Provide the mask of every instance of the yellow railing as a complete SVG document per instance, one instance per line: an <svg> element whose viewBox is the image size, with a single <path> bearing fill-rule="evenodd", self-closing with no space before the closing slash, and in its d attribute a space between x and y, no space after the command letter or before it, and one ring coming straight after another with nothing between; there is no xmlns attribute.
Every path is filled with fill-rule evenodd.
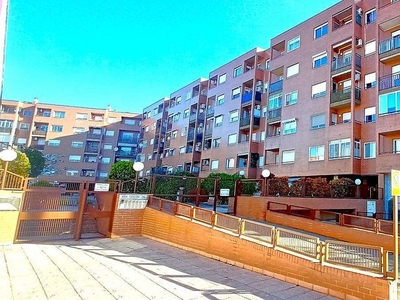
<svg viewBox="0 0 400 300"><path fill-rule="evenodd" d="M4 170L0 170L0 185L1 189L14 190L22 190L24 186L24 184L25 178L24 177L14 173L7 171L4 177Z"/></svg>

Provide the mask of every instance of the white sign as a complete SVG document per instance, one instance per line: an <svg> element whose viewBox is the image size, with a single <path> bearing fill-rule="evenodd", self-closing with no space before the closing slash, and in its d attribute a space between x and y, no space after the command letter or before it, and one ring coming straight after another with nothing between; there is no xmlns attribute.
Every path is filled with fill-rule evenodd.
<svg viewBox="0 0 400 300"><path fill-rule="evenodd" d="M230 194L230 189L220 189L220 196L229 196Z"/></svg>
<svg viewBox="0 0 400 300"><path fill-rule="evenodd" d="M95 183L94 190L95 191L107 191L108 193L109 189L110 184L108 183Z"/></svg>
<svg viewBox="0 0 400 300"><path fill-rule="evenodd" d="M368 201L367 202L367 215L368 217L372 217L376 212L376 201L370 200Z"/></svg>
<svg viewBox="0 0 400 300"><path fill-rule="evenodd" d="M118 199L118 209L123 210L127 210L144 209L147 205L148 199L148 195L142 194L119 194Z"/></svg>

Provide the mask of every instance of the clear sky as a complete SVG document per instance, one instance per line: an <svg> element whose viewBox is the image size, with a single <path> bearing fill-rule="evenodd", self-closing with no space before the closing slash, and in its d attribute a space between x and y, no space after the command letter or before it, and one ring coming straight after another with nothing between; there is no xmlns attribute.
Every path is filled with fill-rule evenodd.
<svg viewBox="0 0 400 300"><path fill-rule="evenodd" d="M3 98L9 100L32 101L35 96L43 103L49 103L104 108L109 104L118 111L142 112L143 108L201 77L208 78L209 72L257 46L267 49L271 38L296 25L338 2L340 0L321 0L309 1L287 0L276 1L270 0L205 0L201 1L187 0L144 0L71 0L65 1L43 0L10 0L3 89Z"/></svg>

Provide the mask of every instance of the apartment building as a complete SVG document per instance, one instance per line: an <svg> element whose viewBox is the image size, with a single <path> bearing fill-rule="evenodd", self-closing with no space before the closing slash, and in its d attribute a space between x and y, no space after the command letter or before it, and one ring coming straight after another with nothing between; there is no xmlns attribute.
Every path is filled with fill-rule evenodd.
<svg viewBox="0 0 400 300"><path fill-rule="evenodd" d="M184 170L206 177L210 172L238 173L243 170L248 178L258 178L264 168L277 176L288 176L294 180L307 176L342 177L359 178L371 194L383 189L383 203L379 203L386 213L390 211L391 192L390 169L400 169L400 124L398 114L400 110L400 0L343 0L300 24L270 39L270 48L266 50L255 48L211 72L207 80L200 79L171 94L167 113L165 143L161 160L156 163L169 172ZM141 156L148 174L152 172L148 159ZM144 109L144 114L148 114L153 107Z"/></svg>
<svg viewBox="0 0 400 300"><path fill-rule="evenodd" d="M76 107L63 105L43 104L36 99L31 102L23 102L4 100L2 102L0 120L0 142L4 148L9 144L20 148L29 147L42 151L47 164L39 178L56 181L67 180L85 180L90 181L107 179L110 168L115 162L122 160L135 161L138 151L138 143L140 134L142 114L116 112L109 107L102 109Z"/></svg>

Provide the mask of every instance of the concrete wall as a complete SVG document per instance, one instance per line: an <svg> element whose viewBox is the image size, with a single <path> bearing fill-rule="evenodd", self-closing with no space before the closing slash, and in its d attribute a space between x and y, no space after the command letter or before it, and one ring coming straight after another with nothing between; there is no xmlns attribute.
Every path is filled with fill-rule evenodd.
<svg viewBox="0 0 400 300"><path fill-rule="evenodd" d="M0 211L0 244L2 244L13 243L14 237L14 236L16 229L19 211Z"/></svg>

